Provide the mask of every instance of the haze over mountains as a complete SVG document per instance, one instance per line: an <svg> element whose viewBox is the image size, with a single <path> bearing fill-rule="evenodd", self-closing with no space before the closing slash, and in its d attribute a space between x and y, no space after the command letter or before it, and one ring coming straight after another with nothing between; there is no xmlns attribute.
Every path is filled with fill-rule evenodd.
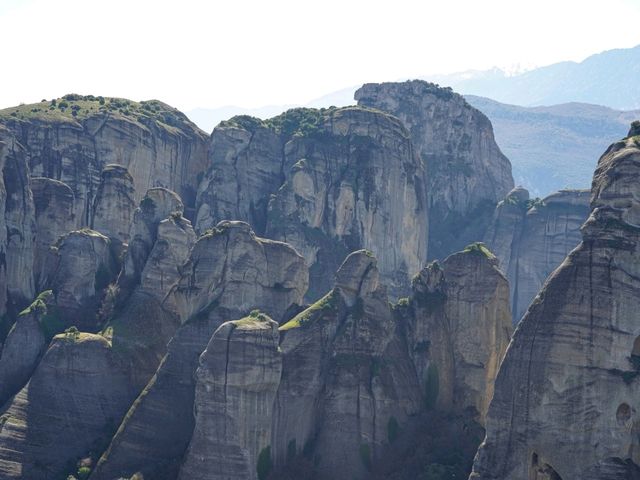
<svg viewBox="0 0 640 480"><path fill-rule="evenodd" d="M562 188L588 188L597 159L601 153L601 146L625 135L630 122L638 117L638 112L630 110L640 109L640 87L636 81L640 72L640 45L633 48L609 50L589 57L581 62L562 62L513 75L497 68L485 71L471 71L423 77L427 80L450 87L466 96L468 102L486 114L492 122L498 145L512 162L515 181L529 190L533 196L544 196ZM201 108L187 112L188 116L208 133L221 121L239 114L246 114L265 119L285 111L294 105L271 105L253 109L228 106L212 109ZM309 102L306 106L317 108L355 104L354 93L359 86L352 86L333 92Z"/></svg>

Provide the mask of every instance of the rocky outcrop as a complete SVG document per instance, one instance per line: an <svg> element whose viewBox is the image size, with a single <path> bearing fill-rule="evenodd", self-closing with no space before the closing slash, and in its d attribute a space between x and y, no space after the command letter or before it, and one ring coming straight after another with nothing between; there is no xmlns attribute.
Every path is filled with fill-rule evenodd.
<svg viewBox="0 0 640 480"><path fill-rule="evenodd" d="M514 323L518 322L550 273L556 269L571 250L575 248L581 240L580 227L587 218L589 211L589 192L585 190L562 190L543 199L530 200L528 192L520 187L512 191L496 208L493 221L490 226L485 237L486 242L499 259L501 267L509 278L511 290L511 305Z"/></svg>
<svg viewBox="0 0 640 480"><path fill-rule="evenodd" d="M221 479L256 480L258 476L258 457L270 446L272 421L271 416L282 369L282 355L278 347L279 341L278 324L257 311L250 316L240 320L225 323L218 328L200 358L197 379L194 404L195 426L187 454L178 479Z"/></svg>
<svg viewBox="0 0 640 480"><path fill-rule="evenodd" d="M451 253L461 249L468 243L481 239L495 206L513 187L510 163L495 143L491 122L481 112L472 107L459 95L446 88L442 88L427 82L416 80L398 83L366 84L355 92L355 98L361 106L379 109L398 117L409 131L417 152L425 165L428 179L426 189L428 199L430 228L429 258L443 258Z"/></svg>
<svg viewBox="0 0 640 480"><path fill-rule="evenodd" d="M151 188L147 193L134 213L129 235L129 243L124 262L122 271L117 282L124 288L129 289L140 283L142 273L156 241L158 233L158 227L161 222L171 216L181 218L184 211L184 206L179 196L172 191L162 188ZM190 228L184 223L185 229Z"/></svg>
<svg viewBox="0 0 640 480"><path fill-rule="evenodd" d="M199 186L197 201L197 213L196 226L201 230L215 226L220 220L231 219L247 221L258 234L263 235L266 229L268 203L271 195L277 192L283 180L283 145L280 135L260 120L249 117L235 117L229 121L223 122L214 129L210 140L209 157L210 167Z"/></svg>
<svg viewBox="0 0 640 480"><path fill-rule="evenodd" d="M628 479L637 474L640 457L638 409L640 344L636 313L640 307L640 275L637 258L640 241L640 195L638 189L640 174L640 142L632 127L629 137L612 145L600 159L594 177L591 201L591 214L582 229L583 240L551 276L525 315L516 331L497 378L494 396L488 413L486 438L476 457L472 479L605 478Z"/></svg>
<svg viewBox="0 0 640 480"><path fill-rule="evenodd" d="M38 290L42 290L47 273L47 258L49 254L49 249L56 244L59 238L74 229L75 222L74 215L74 196L72 190L63 182L43 177L31 178L31 188L35 204L36 236L33 268L36 286Z"/></svg>
<svg viewBox="0 0 640 480"><path fill-rule="evenodd" d="M198 358L206 348L213 334L220 325L231 318L242 318L255 309L259 309L275 319L281 320L292 307L301 303L308 284L308 272L303 259L294 249L285 244L256 237L248 225L240 222L223 222L199 238L191 252L189 260L182 269L181 278L168 297L173 298L182 325L171 339L167 354L157 372L132 407L107 451L99 463L93 477L98 480L129 476L139 471L147 477L157 479L174 478L193 433L194 375L198 366Z"/></svg>
<svg viewBox="0 0 640 480"><path fill-rule="evenodd" d="M120 165L113 164L105 166L101 174L101 180L94 201L91 228L98 231L117 243L129 243L129 230L136 204L134 199L135 191L133 179L126 168Z"/></svg>
<svg viewBox="0 0 640 480"><path fill-rule="evenodd" d="M309 298L316 298L331 288L331 277L347 254L359 248L367 248L378 256L381 276L394 295L408 289L410 275L421 268L427 252L427 219L423 168L413 150L409 134L399 121L389 115L367 109L351 107L325 110L299 109L289 111L266 122L245 117L236 118L224 123L214 131L210 148L212 167L200 189L198 199L197 229L202 231L228 216L253 223L258 228L264 228L267 237L288 242L301 252L310 266L311 277Z"/></svg>
<svg viewBox="0 0 640 480"><path fill-rule="evenodd" d="M34 258L35 218L35 209L29 179L29 171L26 152L10 132L0 125L0 171L3 175L0 179L0 316L8 310L15 311L30 303L34 296L33 262Z"/></svg>
<svg viewBox="0 0 640 480"><path fill-rule="evenodd" d="M126 411L133 398L127 380L108 341L101 336L76 332L68 332L55 337L30 380L13 398L3 410L0 416L0 477L4 479L25 479L66 478L71 465L94 450L104 449L104 443Z"/></svg>
<svg viewBox="0 0 640 480"><path fill-rule="evenodd" d="M159 101L134 102L124 99L83 96L72 94L50 102L17 107L0 115L0 122L10 129L26 150L32 175L47 177L62 181L71 187L75 195L76 228L90 226L93 215L94 198L98 190L103 168L109 164L120 164L127 168L134 180L136 189L134 201L139 202L150 187L164 187L177 192L190 207L194 204L199 174L206 169L207 136L177 110Z"/></svg>
<svg viewBox="0 0 640 480"><path fill-rule="evenodd" d="M388 443L389 424L403 425L407 418L420 410L421 398L419 387L386 296L386 292L380 281L375 258L368 251L357 251L348 256L336 275L336 286L326 296L281 327L283 363L282 377L276 402L274 430L270 450L276 463L283 463L305 450L308 457L316 459L317 478L366 478L375 460L381 457Z"/></svg>
<svg viewBox="0 0 640 480"><path fill-rule="evenodd" d="M30 307L21 312L6 339L0 357L0 405L4 405L7 400L16 393L26 384L34 370L41 355L46 348L47 336L55 321L56 309L51 291L46 291L41 294Z"/></svg>
<svg viewBox="0 0 640 480"><path fill-rule="evenodd" d="M110 240L103 235L93 230L84 229L71 232L60 239L51 252L53 259L50 264L54 267L45 284L52 290L55 297L57 306L63 313L68 326L74 325L84 330L94 330L97 326L96 312L100 302L102 291L115 277L116 273Z"/></svg>
<svg viewBox="0 0 640 480"><path fill-rule="evenodd" d="M472 244L463 251L450 256L441 264L434 262L421 271L415 278L413 284L413 293L408 306L408 338L409 348L424 395L427 406L441 410L462 412L471 409L480 425L484 425L487 410L493 394L494 381L511 336L511 317L509 307L509 287L506 278L499 269L496 257L482 244Z"/></svg>

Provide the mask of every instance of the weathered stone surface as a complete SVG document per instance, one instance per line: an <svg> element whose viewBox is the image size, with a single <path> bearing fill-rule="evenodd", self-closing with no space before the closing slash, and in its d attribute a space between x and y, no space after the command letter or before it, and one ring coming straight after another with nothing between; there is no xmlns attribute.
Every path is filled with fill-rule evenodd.
<svg viewBox="0 0 640 480"><path fill-rule="evenodd" d="M71 232L60 239L50 254L55 258L51 263L54 267L46 282L47 287L53 291L58 308L62 311L68 326L74 325L82 329L93 329L97 327L96 313L101 297L101 292L115 277L115 264L112 254L110 240L98 232L88 229Z"/></svg>
<svg viewBox="0 0 640 480"><path fill-rule="evenodd" d="M428 199L430 228L429 243L429 258L442 258L462 248L469 243L481 239L494 207L513 187L510 162L502 153L495 142L491 123L482 113L469 105L461 95L427 82L416 80L398 83L366 84L355 92L355 98L361 106L376 108L394 115L400 119L409 131L417 152L425 164L428 180L426 190Z"/></svg>
<svg viewBox="0 0 640 480"><path fill-rule="evenodd" d="M7 306L14 311L30 303L34 296L33 262L34 256L35 222L35 210L32 193L29 184L29 170L25 150L8 130L0 125L0 171L3 175L0 179L0 315L5 313Z"/></svg>
<svg viewBox="0 0 640 480"><path fill-rule="evenodd" d="M55 245L60 237L73 230L75 225L74 210L74 196L72 190L63 182L43 177L33 177L30 182L35 206L36 236L34 258L34 269L35 283L38 290L42 289L45 280L47 267L46 263L50 248Z"/></svg>
<svg viewBox="0 0 640 480"><path fill-rule="evenodd" d="M59 335L55 337L27 385L15 396L2 412L0 432L0 477L7 479L28 479L65 478L69 467L92 450L104 447L105 436L110 435L133 399L127 383L127 378L120 368L108 341L99 335L77 333Z"/></svg>
<svg viewBox="0 0 640 480"><path fill-rule="evenodd" d="M199 129L180 112L159 101L135 102L123 99L105 99L104 105L93 99L73 95L57 101L70 104L66 110L56 109L58 115L49 115L47 108L40 113L5 118L0 121L12 132L26 149L32 174L61 180L73 189L76 203L76 228L91 225L93 201L100 183L102 169L109 164L120 164L127 168L135 181L135 202L139 201L150 187L165 187L177 192L191 207L194 203L199 174L206 169L207 134ZM71 116L71 109L78 99L83 103L79 116Z"/></svg>
<svg viewBox="0 0 640 480"><path fill-rule="evenodd" d="M398 120L389 115L363 108L351 107L327 110L294 109L266 122L246 117L235 118L217 128L212 137L211 152L212 165L198 196L198 230L202 231L227 216L252 223L268 237L288 242L301 252L310 267L311 277L309 298L316 298L331 288L331 277L347 254L359 248L367 248L378 256L381 276L393 294L408 290L409 277L421 268L427 252L427 219L423 168L414 151L408 132Z"/></svg>
<svg viewBox="0 0 640 480"><path fill-rule="evenodd" d="M308 284L308 271L301 256L292 248L285 244L256 237L247 224L240 222L221 222L218 226L199 238L191 252L189 260L182 270L181 279L169 295L174 298L178 313L183 323L169 344L167 355L154 376L133 406L107 451L97 466L94 476L98 480L129 476L138 471L154 479L174 478L193 433L194 377L198 364L198 358L219 326L230 318L242 318L254 309L259 309L278 321L294 305L300 305Z"/></svg>
<svg viewBox="0 0 640 480"><path fill-rule="evenodd" d="M640 240L640 182L640 152L637 135L612 145L600 159L594 177L590 216L582 229L583 241L550 277L522 320L516 331L497 378L494 396L487 419L487 436L476 457L472 478L523 480L534 478L625 478L640 464L639 423L637 416L639 392L638 365L640 346L637 312L640 307L640 265L638 261L638 247ZM612 477L608 472L623 459L629 468Z"/></svg>
<svg viewBox="0 0 640 480"><path fill-rule="evenodd" d="M53 299L53 294L49 291L40 295L29 308L24 310L18 317L16 322L8 334L0 356L0 405L4 405L7 400L16 393L26 384L34 370L41 355L45 350L48 339L45 335L45 327L41 324L47 321L47 314Z"/></svg>
<svg viewBox="0 0 640 480"><path fill-rule="evenodd" d="M143 270L156 241L159 223L171 216L182 217L184 206L179 196L173 192L164 188L151 188L147 192L134 213L129 235L129 244L125 257L122 271L117 282L124 288L130 289L139 284Z"/></svg>
<svg viewBox="0 0 640 480"><path fill-rule="evenodd" d="M279 350L278 324L265 315L255 312L251 316L235 321L225 323L216 330L206 349L200 357L194 402L195 426L185 461L180 471L179 479L221 479L256 480L258 459L261 452L267 452L271 441L272 413L282 368L282 356Z"/></svg>
<svg viewBox="0 0 640 480"><path fill-rule="evenodd" d="M372 464L381 454L388 443L388 426L392 418L401 425L421 407L421 397L416 376L398 332L384 289L380 282L375 258L367 251L357 251L347 257L337 274L336 287L321 300L281 327L283 362L282 380L278 392L273 433L272 450L275 461L282 464L290 456L307 448L316 460L319 478L365 478Z"/></svg>
<svg viewBox="0 0 640 480"><path fill-rule="evenodd" d="M223 122L214 129L210 139L209 156L210 167L199 186L197 200L198 207L196 225L200 231L214 227L220 220L244 220L251 224L257 234L264 235L266 227L268 202L271 194L276 192L282 183L283 147L280 136L261 121L250 117L237 117L235 121Z"/></svg>
<svg viewBox="0 0 640 480"><path fill-rule="evenodd" d="M441 265L434 262L420 272L414 280L414 291L410 301L411 313L408 324L408 335L409 349L428 405L436 407L440 410L462 412L468 409L474 410L479 423L484 425L487 410L493 394L494 381L511 336L511 316L509 308L509 287L506 278L498 268L498 260L481 244L474 244L463 251L450 256Z"/></svg>
<svg viewBox="0 0 640 480"><path fill-rule="evenodd" d="M134 199L135 193L133 178L125 167L115 164L105 166L101 174L101 180L94 201L91 228L98 231L117 243L129 243L129 230L136 204Z"/></svg>
<svg viewBox="0 0 640 480"><path fill-rule="evenodd" d="M514 189L496 208L493 221L486 234L485 241L500 260L501 267L509 278L511 291L511 305L514 323L518 322L550 273L557 268L571 250L577 246L581 239L580 228L589 214L589 192L585 190L562 190L543 199L529 200L525 189Z"/></svg>

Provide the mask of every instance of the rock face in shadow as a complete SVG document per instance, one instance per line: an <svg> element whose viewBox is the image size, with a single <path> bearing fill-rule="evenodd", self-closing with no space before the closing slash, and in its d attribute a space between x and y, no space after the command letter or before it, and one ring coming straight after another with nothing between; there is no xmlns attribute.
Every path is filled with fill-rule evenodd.
<svg viewBox="0 0 640 480"><path fill-rule="evenodd" d="M482 244L473 244L463 251L450 256L441 265L435 262L426 267L415 277L409 306L408 337L409 348L427 405L441 410L462 412L471 410L479 423L484 426L487 410L493 394L494 382L501 362L508 345L512 331L509 307L509 288L507 280L499 269L496 257Z"/></svg>
<svg viewBox="0 0 640 480"><path fill-rule="evenodd" d="M36 236L33 270L37 289L41 290L46 279L47 259L51 247L55 245L60 237L73 230L75 225L74 210L74 196L72 190L62 182L43 177L31 178L31 188L35 204Z"/></svg>
<svg viewBox="0 0 640 480"><path fill-rule="evenodd" d="M556 269L571 250L577 246L581 239L580 228L589 214L589 192L585 190L562 190L542 199L530 200L528 192L521 188L515 188L496 208L493 220L485 236L485 240L500 261L500 266L509 278L511 291L511 305L514 323L518 322L550 273Z"/></svg>
<svg viewBox="0 0 640 480"><path fill-rule="evenodd" d="M282 463L305 450L310 457L315 459L318 478L366 478L373 462L381 456L388 442L388 424L404 425L408 417L420 411L421 396L416 376L406 352L399 327L395 321L379 276L375 258L369 252L361 250L350 254L337 272L335 287L326 296L281 327L283 362L282 378L277 397L271 451L276 463Z"/></svg>
<svg viewBox="0 0 640 480"><path fill-rule="evenodd" d="M138 203L149 188L163 186L179 193L189 206L194 204L199 174L206 169L207 135L190 122L181 112L159 101L133 102L125 99L105 98L100 104L99 97L72 95L59 99L54 109L55 115L46 109L39 113L10 117L0 120L16 137L26 150L32 175L47 177L62 181L71 187L75 195L76 228L90 226L93 215L94 198L101 182L101 172L108 164L119 164L127 168L134 180L136 190L134 199ZM80 107L78 115L71 115L75 107ZM66 109L59 106L63 102L68 105Z"/></svg>
<svg viewBox="0 0 640 480"><path fill-rule="evenodd" d="M309 298L316 298L331 288L331 277L347 254L359 248L367 248L378 256L383 280L394 294L408 290L410 275L421 268L427 252L427 217L423 168L414 151L409 134L398 120L389 115L367 109L349 107L329 110L294 109L265 122L248 117L236 117L216 128L212 136L210 151L212 166L201 185L198 196L196 229L201 232L226 218L247 221L267 237L288 242L302 253L310 267L311 277Z"/></svg>
<svg viewBox="0 0 640 480"><path fill-rule="evenodd" d="M86 229L71 232L60 238L50 254L53 258L50 263L52 270L48 276L46 284L53 292L58 308L64 312L64 316L67 326L74 325L84 330L95 330L97 323L96 314L101 298L101 292L116 276L115 263L112 254L110 240L98 232Z"/></svg>
<svg viewBox="0 0 640 480"><path fill-rule="evenodd" d="M640 176L640 127L626 138L612 145L600 159L594 177L591 201L591 214L582 229L583 240L551 276L525 315L516 331L497 378L494 397L488 413L486 438L476 457L472 478L523 480L534 478L572 479L577 478L634 478L640 465L639 422L637 416L639 392L638 363L640 344L636 313L640 307L640 268L637 260L640 237L640 206L638 188Z"/></svg>
<svg viewBox="0 0 640 480"><path fill-rule="evenodd" d="M15 311L30 303L34 296L33 261L34 261L35 209L29 179L29 171L26 152L11 133L0 125L0 190L0 317L9 309Z"/></svg>
<svg viewBox="0 0 640 480"><path fill-rule="evenodd" d="M135 199L135 191L133 179L125 167L116 164L106 165L101 174L101 180L94 200L93 213L91 228L100 232L114 241L120 243L129 243L129 228L136 206Z"/></svg>
<svg viewBox="0 0 640 480"><path fill-rule="evenodd" d="M366 84L356 91L355 98L360 106L378 109L389 113L400 119L410 133L417 152L424 164L428 179L426 187L430 223L429 258L442 258L463 248L466 244L481 239L494 207L514 187L510 162L501 152L495 141L490 121L479 111L469 105L462 97L448 88L442 88L424 81L417 80L398 83Z"/></svg>
<svg viewBox="0 0 640 480"><path fill-rule="evenodd" d="M125 375L122 371L108 341L101 336L83 333L60 334L55 337L30 380L12 399L4 408L0 417L0 443L2 447L0 457L0 477L8 479L26 479L65 478L70 465L93 450L104 448L105 436L110 430L104 426L117 424L133 399Z"/></svg>
<svg viewBox="0 0 640 480"><path fill-rule="evenodd" d="M282 370L282 355L278 347L279 341L278 324L263 314L255 312L250 316L240 320L225 323L216 330L205 351L201 355L197 372L194 408L195 416L195 426L187 454L178 479L220 479L257 480L257 467L259 454L270 445L272 420L269 414L272 410Z"/></svg>
<svg viewBox="0 0 640 480"><path fill-rule="evenodd" d="M157 372L132 407L107 451L98 464L93 478L108 479L131 475L139 471L149 478L162 479L176 478L178 468L192 436L194 427L193 409L195 384L194 379L199 357L220 325L229 319L242 318L255 309L259 309L274 318L281 319L290 308L301 303L308 284L308 272L302 257L289 245L256 237L247 224L240 222L222 222L198 239L191 252L189 260L181 271L181 278L170 294L182 323L169 344L168 351Z"/></svg>

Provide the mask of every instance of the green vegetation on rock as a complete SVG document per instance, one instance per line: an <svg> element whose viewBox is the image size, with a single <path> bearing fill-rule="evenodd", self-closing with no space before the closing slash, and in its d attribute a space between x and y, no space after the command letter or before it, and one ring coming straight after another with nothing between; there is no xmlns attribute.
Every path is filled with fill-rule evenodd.
<svg viewBox="0 0 640 480"><path fill-rule="evenodd" d="M157 100L153 100L137 102L120 98L89 95L68 94L58 99L31 104L25 104L0 110L0 122L4 120L42 121L64 123L77 123L96 115L127 119L131 121L138 122L148 126L151 122L155 122L159 126L172 130L184 127L191 129L196 128L183 113Z"/></svg>
<svg viewBox="0 0 640 480"><path fill-rule="evenodd" d="M259 480L265 480L268 476L272 468L271 451L270 445L260 451L257 461L257 474Z"/></svg>
<svg viewBox="0 0 640 480"><path fill-rule="evenodd" d="M489 259L496 259L495 255L488 249L484 243L480 242L474 242L463 249L463 253L470 253L478 255L482 255Z"/></svg>
<svg viewBox="0 0 640 480"><path fill-rule="evenodd" d="M335 306L335 295L333 290L327 294L315 303L310 306L302 312L286 323L279 328L280 331L285 331L300 327L312 318L313 315L320 311L333 309Z"/></svg>

